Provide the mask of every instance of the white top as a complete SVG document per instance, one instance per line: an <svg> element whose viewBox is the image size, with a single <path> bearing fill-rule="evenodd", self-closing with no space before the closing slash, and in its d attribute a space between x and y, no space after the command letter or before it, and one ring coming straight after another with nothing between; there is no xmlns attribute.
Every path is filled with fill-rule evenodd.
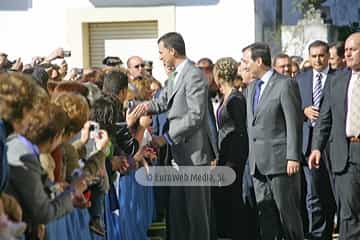
<svg viewBox="0 0 360 240"><path fill-rule="evenodd" d="M354 83L356 80L360 80L360 72L358 72L352 71L352 75L350 81L348 89L347 98L347 113L350 113L351 99L352 95L352 91L354 84ZM346 121L346 134L348 137L352 137L356 135L355 134L350 132L350 125L349 127L350 116L351 115L347 114Z"/></svg>
<svg viewBox="0 0 360 240"><path fill-rule="evenodd" d="M269 70L262 76L260 80L262 80L264 82L261 87L259 99L259 101L261 97L263 92L269 81L274 72L271 68L270 70Z"/></svg>

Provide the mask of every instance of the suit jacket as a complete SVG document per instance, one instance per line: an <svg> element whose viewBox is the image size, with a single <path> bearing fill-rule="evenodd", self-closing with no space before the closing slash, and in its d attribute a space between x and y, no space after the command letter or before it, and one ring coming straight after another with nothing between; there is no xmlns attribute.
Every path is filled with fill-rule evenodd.
<svg viewBox="0 0 360 240"><path fill-rule="evenodd" d="M279 74L274 71L262 94L255 113L253 113L253 99L255 92L256 81L252 81L246 90L247 108L247 120L249 140L249 161L251 174L255 174L255 168L257 167L261 174L268 175L279 174L283 174L287 172L287 160L301 161L302 135L302 123L303 115L301 111L301 99L299 89L295 80L286 77Z"/></svg>
<svg viewBox="0 0 360 240"><path fill-rule="evenodd" d="M302 112L303 110L303 113L305 108L313 105L313 70L312 68L308 70L300 73L296 76L296 79L298 83L301 96L302 104ZM311 121L303 114L304 118L303 119L303 153L306 157L310 154L311 148L312 133L313 129ZM325 84L326 84L328 79L330 75L332 75L336 72L330 68L329 70ZM323 93L320 102L320 107L321 109L323 99ZM324 88L325 90L325 85Z"/></svg>
<svg viewBox="0 0 360 240"><path fill-rule="evenodd" d="M209 129L207 118L208 110L208 83L202 72L187 60L184 67L181 72L173 89L170 84L167 84L158 99L150 101L148 112L153 113L158 113L168 111L168 131L163 135L170 145L174 159L178 165L207 165L212 159L212 152L207 133Z"/></svg>
<svg viewBox="0 0 360 240"><path fill-rule="evenodd" d="M246 101L244 96L238 90L233 90L226 101L219 106L218 115L219 137L219 145L220 153L219 164L221 165L236 166L245 165L248 155L248 138L246 126Z"/></svg>
<svg viewBox="0 0 360 240"><path fill-rule="evenodd" d="M336 173L342 172L345 168L347 164L349 156L348 155L349 142L346 135L347 99L348 87L351 76L351 71L337 71L332 76L328 78L323 92L324 96L323 103L320 112L320 116L314 129L312 143L312 149L316 149L323 151L329 140L330 152L330 159L332 167L332 171Z"/></svg>

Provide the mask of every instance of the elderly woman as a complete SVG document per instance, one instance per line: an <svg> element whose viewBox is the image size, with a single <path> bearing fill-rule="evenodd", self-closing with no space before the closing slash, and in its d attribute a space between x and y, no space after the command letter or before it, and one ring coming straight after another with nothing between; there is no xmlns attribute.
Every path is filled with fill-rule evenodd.
<svg viewBox="0 0 360 240"><path fill-rule="evenodd" d="M218 165L223 166L227 166L236 172L236 179L231 185L224 187L216 187L214 190L214 201L216 218L216 222L218 237L236 239L247 239L246 234L247 228L244 213L244 207L242 199L242 182L243 172L248 153L248 139L246 127L246 104L245 99L241 93L234 88L233 83L236 78L238 65L234 59L230 58L221 58L216 63L213 70L215 81L223 95L223 99L217 111L217 121L219 129L218 133L219 155L219 160Z"/></svg>

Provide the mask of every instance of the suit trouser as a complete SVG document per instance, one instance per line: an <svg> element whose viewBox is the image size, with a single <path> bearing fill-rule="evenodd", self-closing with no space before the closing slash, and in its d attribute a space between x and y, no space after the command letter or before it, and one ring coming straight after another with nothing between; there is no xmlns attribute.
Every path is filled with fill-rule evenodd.
<svg viewBox="0 0 360 240"><path fill-rule="evenodd" d="M349 152L349 161L346 168L343 172L339 173L335 173L335 183L336 191L339 197L340 205L340 240L356 240L360 239L360 143L350 143Z"/></svg>
<svg viewBox="0 0 360 240"><path fill-rule="evenodd" d="M320 162L320 167L317 169L312 169L310 170L308 166L303 166L305 176L306 184L306 202L307 212L309 227L308 232L311 239L331 240L332 238L333 224L334 216L336 209L336 205L331 185L332 177L330 177L329 170L327 164L327 159L323 158Z"/></svg>
<svg viewBox="0 0 360 240"><path fill-rule="evenodd" d="M278 240L284 238L288 240L303 240L303 232L302 221L300 213L300 174L298 173L292 176L287 176L286 174L274 175L262 175L257 170L253 177L254 187L258 210L260 229L260 235L262 240Z"/></svg>
<svg viewBox="0 0 360 240"><path fill-rule="evenodd" d="M209 240L211 235L210 232L211 204L210 191L210 187L206 186L176 186L170 187L169 206L169 222L170 226L169 233L170 235L169 240Z"/></svg>

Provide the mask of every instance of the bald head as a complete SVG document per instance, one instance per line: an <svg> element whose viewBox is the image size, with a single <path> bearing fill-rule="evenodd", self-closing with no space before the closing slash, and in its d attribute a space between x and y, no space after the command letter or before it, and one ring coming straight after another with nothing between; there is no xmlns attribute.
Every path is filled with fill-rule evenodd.
<svg viewBox="0 0 360 240"><path fill-rule="evenodd" d="M145 73L145 66L144 61L141 57L137 56L131 56L127 61L127 66L129 71L129 75L130 79L133 79L139 77L143 77Z"/></svg>
<svg viewBox="0 0 360 240"><path fill-rule="evenodd" d="M348 67L355 71L360 71L360 32L358 32L350 35L347 39L345 43L345 57L346 63Z"/></svg>

